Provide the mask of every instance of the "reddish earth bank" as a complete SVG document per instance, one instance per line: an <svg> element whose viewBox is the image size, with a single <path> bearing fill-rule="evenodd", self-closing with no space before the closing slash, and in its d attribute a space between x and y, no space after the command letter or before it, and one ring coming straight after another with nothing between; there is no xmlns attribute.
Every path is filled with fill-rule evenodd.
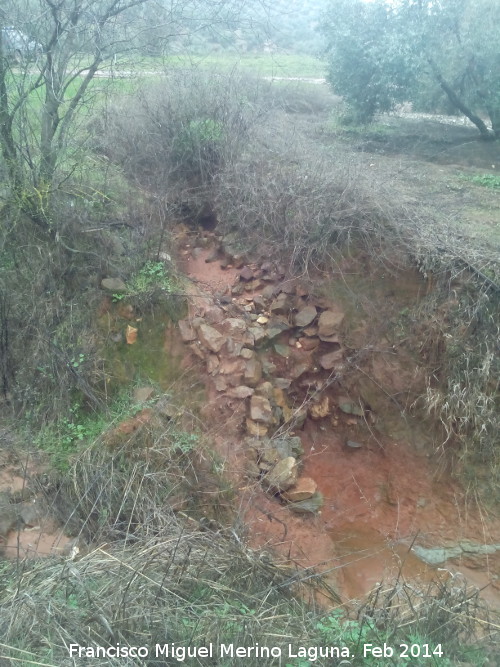
<svg viewBox="0 0 500 667"><path fill-rule="evenodd" d="M303 567L319 567L334 582L344 599L360 598L372 589L375 583L392 577L401 569L404 577L426 580L460 571L470 583L484 589L482 595L494 606L500 607L498 583L500 556L494 547L500 545L500 525L469 506L462 487L436 462L426 446L416 447L409 442L420 429L418 423L397 429L392 414L373 414L354 381L330 382L338 367L342 373L342 353L331 369L311 368L295 377L294 369L307 356L298 339L309 345L310 339L292 325L277 338L279 344L265 347L264 352L250 345L263 367L271 360L272 368L251 386L247 395L239 387L246 386L241 374L232 381L229 373L221 383L221 368L235 352L231 344L227 354L227 339L236 335L224 323L229 318L244 318L249 329L261 316L271 318L282 289L296 300L286 317L293 323L306 306L313 304L319 312L341 312L343 305L313 296L312 289L285 279L277 266L248 264L226 253L197 245L197 239L191 239L182 249L183 269L196 287L197 298L192 299L188 321L194 322L193 336L187 343L195 355L206 361L209 403L203 412L209 426L214 425L216 447L227 460L233 479L239 479L240 503L251 544L268 547ZM266 493L261 458L255 456L249 436L263 439L274 434L299 435L303 449L299 465L299 477L313 479L324 500L319 511L296 514L283 500L285 492ZM292 383L285 391L281 421L266 423L265 413L252 422L253 397L264 394L262 383L292 377ZM392 385L406 382L411 372L403 355L385 364L381 377L392 374ZM197 336L201 320L220 332L222 338L217 352ZM303 399L308 415L299 425L286 421L287 409L295 412ZM329 340L330 349L343 349L342 330ZM262 300L262 295L270 284L276 287L272 298ZM305 394L302 378L309 379L315 391ZM436 563L433 548L451 556ZM419 555L430 553L428 565ZM234 363L230 370L239 373L240 366ZM409 432L409 439L394 436ZM322 359L313 349L313 360ZM275 411L276 396L269 402Z"/></svg>

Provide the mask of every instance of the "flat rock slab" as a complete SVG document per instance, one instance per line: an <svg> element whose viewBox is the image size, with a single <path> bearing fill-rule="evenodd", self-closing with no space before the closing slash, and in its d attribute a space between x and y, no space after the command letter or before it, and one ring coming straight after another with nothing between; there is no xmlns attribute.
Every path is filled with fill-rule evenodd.
<svg viewBox="0 0 500 667"><path fill-rule="evenodd" d="M342 360L343 354L343 350L339 349L321 356L319 362L322 368L326 370L331 370L338 362Z"/></svg>
<svg viewBox="0 0 500 667"><path fill-rule="evenodd" d="M119 278L106 278L101 281L101 287L106 290L111 292L122 293L127 291L127 287L124 281Z"/></svg>
<svg viewBox="0 0 500 667"><path fill-rule="evenodd" d="M282 497L289 502L300 502L312 498L317 490L317 484L311 477L300 477L295 484L282 494Z"/></svg>
<svg viewBox="0 0 500 667"><path fill-rule="evenodd" d="M320 314L318 322L318 329L320 337L324 336L327 337L337 333L339 328L343 321L345 316L343 312L338 312L327 310Z"/></svg>
<svg viewBox="0 0 500 667"><path fill-rule="evenodd" d="M301 327L306 327L311 324L317 315L317 311L316 307L311 305L303 308L295 315L294 321L296 326Z"/></svg>
<svg viewBox="0 0 500 667"><path fill-rule="evenodd" d="M182 340L185 342L191 342L197 339L197 335L195 329L191 325L191 323L187 320L183 319L178 321L178 325Z"/></svg>
<svg viewBox="0 0 500 667"><path fill-rule="evenodd" d="M134 403L143 403L149 400L153 396L155 391L153 387L149 386L140 387L135 389L133 393L133 397Z"/></svg>
<svg viewBox="0 0 500 667"><path fill-rule="evenodd" d="M316 513L320 510L323 505L324 500L322 494L316 490L316 493L311 497L305 500L290 503L289 509L297 513L304 514Z"/></svg>
<svg viewBox="0 0 500 667"><path fill-rule="evenodd" d="M297 467L297 463L295 458L290 456L280 460L264 478L264 484L268 487L271 492L281 492L286 491L296 483L298 478Z"/></svg>
<svg viewBox="0 0 500 667"><path fill-rule="evenodd" d="M256 358L253 358L245 362L244 378L245 382L248 386L255 387L260 381L262 377L262 366Z"/></svg>
<svg viewBox="0 0 500 667"><path fill-rule="evenodd" d="M249 397L253 395L254 389L251 388L244 385L240 385L240 386L232 388L227 391L228 396L239 399L244 399Z"/></svg>
<svg viewBox="0 0 500 667"><path fill-rule="evenodd" d="M250 403L250 418L256 422L262 422L268 424L272 423L273 419L273 413L271 403L266 397L258 395L252 395Z"/></svg>
<svg viewBox="0 0 500 667"><path fill-rule="evenodd" d="M215 353L219 353L227 339L214 328L206 324L200 324L198 331L198 337L204 346Z"/></svg>

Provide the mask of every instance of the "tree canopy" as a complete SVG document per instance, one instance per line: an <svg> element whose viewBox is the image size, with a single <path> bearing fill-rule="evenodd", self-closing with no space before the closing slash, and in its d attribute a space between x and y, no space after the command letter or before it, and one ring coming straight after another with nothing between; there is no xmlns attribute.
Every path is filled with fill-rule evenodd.
<svg viewBox="0 0 500 667"><path fill-rule="evenodd" d="M500 6L497 0L442 0L435 2L424 0L375 0L369 3L358 0L332 0L323 21L322 30L328 40L329 79L336 93L342 95L359 121L370 121L377 112L387 111L404 101L429 103L437 86L446 97L454 111L464 114L477 126L483 138L491 139L500 137Z"/></svg>

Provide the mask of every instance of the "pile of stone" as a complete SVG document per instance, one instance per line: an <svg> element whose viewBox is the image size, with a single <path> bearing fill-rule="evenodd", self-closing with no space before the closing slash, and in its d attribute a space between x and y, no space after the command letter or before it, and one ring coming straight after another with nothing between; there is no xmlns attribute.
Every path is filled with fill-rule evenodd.
<svg viewBox="0 0 500 667"><path fill-rule="evenodd" d="M284 268L267 260L259 265L241 264L241 256L236 253L236 242L225 238L214 253L222 268L239 266L238 278L226 298L219 298L217 306L213 301L199 300L193 305L190 317L179 322L180 335L195 355L204 360L218 392L231 398L246 401L247 406L244 427L248 435L264 442L285 422L289 432L300 429L306 418L320 419L330 414L331 408L328 397L321 395L321 388L327 385L324 379L342 371L344 352L341 342L341 329L345 314L325 300L314 296L299 280L285 280ZM292 473L298 456L290 455L275 462L273 467L263 473L264 468L260 467L257 475L270 493L278 493L285 501L295 504L317 498L314 482L294 479ZM288 389L293 385L300 386L303 381L318 397L306 407L291 403ZM262 455L254 465L261 466L266 462ZM280 474L290 472L284 486ZM229 241L234 242L235 248L228 254Z"/></svg>
<svg viewBox="0 0 500 667"><path fill-rule="evenodd" d="M319 511L323 503L322 495L317 489L316 483L312 478L299 475L299 460L303 453L302 443L298 436L269 439L247 439L247 449L249 461L246 472L247 476L252 479L259 479L266 492L278 496L289 505L290 509L298 513L313 512Z"/></svg>

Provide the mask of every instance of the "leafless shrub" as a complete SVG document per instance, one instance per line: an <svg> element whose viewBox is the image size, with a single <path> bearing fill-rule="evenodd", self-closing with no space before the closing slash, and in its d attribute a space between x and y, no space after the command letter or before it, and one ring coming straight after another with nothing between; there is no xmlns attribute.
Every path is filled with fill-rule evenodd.
<svg viewBox="0 0 500 667"><path fill-rule="evenodd" d="M447 577L437 578L427 584L416 581L408 582L401 575L393 582L383 582L377 585L363 604L358 608L357 616L360 621L368 620L381 630L390 628L395 638L407 635L416 639L423 637L438 644L452 642L454 656L448 654L447 658L461 660L465 646L473 647L475 643L490 646L498 643L498 635L496 623L490 618L490 612L478 589L467 585L466 581L459 573Z"/></svg>
<svg viewBox="0 0 500 667"><path fill-rule="evenodd" d="M387 247L389 239L394 242L398 234L396 227L391 225L394 207L382 196L377 196L370 182L348 158L335 161L310 145L299 132L293 134L281 132L279 119L261 131L256 141L237 162L231 164L218 175L216 205L224 231L237 231L245 242L255 246L263 242L276 245L292 267L306 269L312 263L324 264L335 248L354 245L370 248L374 256L379 256L382 248Z"/></svg>
<svg viewBox="0 0 500 667"><path fill-rule="evenodd" d="M138 96L118 103L107 110L96 140L100 149L125 168L127 173L157 192L175 187L193 196L209 187L214 176L224 165L232 161L249 139L252 126L266 114L266 108L263 104L262 91L270 85L236 73L221 75L194 70L170 72L161 82L145 87Z"/></svg>

